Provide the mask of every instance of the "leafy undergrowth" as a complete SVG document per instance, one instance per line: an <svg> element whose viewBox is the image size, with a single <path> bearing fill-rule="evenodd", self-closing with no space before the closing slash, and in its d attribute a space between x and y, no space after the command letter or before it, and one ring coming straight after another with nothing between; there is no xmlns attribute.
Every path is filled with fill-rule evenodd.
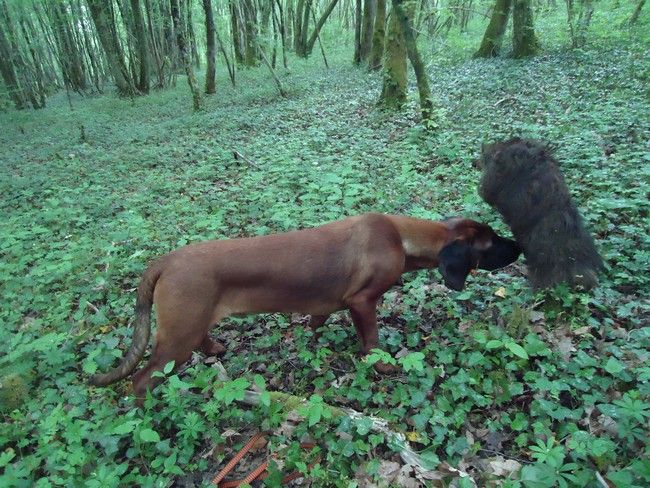
<svg viewBox="0 0 650 488"><path fill-rule="evenodd" d="M3 422L0 428L0 485L85 485L192 486L206 482L256 430L271 430L270 445L284 464L271 471L307 470L308 457L297 446L306 436L319 444L321 460L309 474L314 486L367 486L372 478L400 486L419 486L416 475L402 465L383 435L371 432L366 422L327 418L325 403L385 418L394 430L404 433L430 466L455 466L470 476L456 480L457 485L540 486L648 486L648 419L650 415L647 196L650 124L646 94L649 73L643 47L629 43L606 50L547 54L529 61L498 60L451 63L430 68L439 125L431 135L418 126L415 100L399 115L376 111L380 79L352 68L342 56L326 71L317 60L292 63L292 73L282 75L290 96L280 100L263 69L241 72L237 90L224 81L203 112L192 115L186 85L131 102L108 95L74 100L72 112L63 96L43 112L2 114L0 317ZM89 388L86 376L114 365L130 341L134 289L148 261L188 242L296 229L367 211L399 213L429 218L462 215L487 222L505 233L503 222L476 196L477 172L471 167L482 141L501 139L517 134L552 141L569 185L608 266L597 289L589 294L574 294L561 287L545 295L533 295L526 286L523 263L495 273L478 273L461 293L445 289L435 271L411 274L385 296L379 311L382 349L400 359L400 372L383 377L358 358L354 331L345 312L333 316L315 340L302 317L273 315L225 320L214 332L229 348L222 361L232 381L220 382L212 362L197 354L191 364L160 387L142 410L134 409L126 380L108 388ZM279 403L266 401L252 408L238 402L245 388L289 393L309 400L290 423Z"/></svg>

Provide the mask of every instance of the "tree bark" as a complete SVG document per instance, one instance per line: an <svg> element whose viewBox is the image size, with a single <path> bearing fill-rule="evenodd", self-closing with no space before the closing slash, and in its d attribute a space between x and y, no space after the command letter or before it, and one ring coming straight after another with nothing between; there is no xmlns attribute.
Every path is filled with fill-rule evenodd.
<svg viewBox="0 0 650 488"><path fill-rule="evenodd" d="M403 0L393 0L393 5L403 32L405 42L408 56L415 73L419 95L422 118L426 125L433 122L433 106L431 92L424 65L418 50L415 36L412 24L413 13L408 11L404 6Z"/></svg>
<svg viewBox="0 0 650 488"><path fill-rule="evenodd" d="M185 34L185 29L180 15L179 0L170 0L171 11L172 19L176 36L179 54L187 76L187 80L193 99L193 107L196 112L201 109L201 94L197 84L192 65L189 51L188 50Z"/></svg>
<svg viewBox="0 0 650 488"><path fill-rule="evenodd" d="M16 73L13 61L13 51L6 33L9 25L5 31L5 26L0 25L0 70L3 80L9 91L9 95L13 102L16 109L21 110L27 108L27 102ZM2 2L2 6L5 7L4 2Z"/></svg>
<svg viewBox="0 0 650 488"><path fill-rule="evenodd" d="M382 57L384 50L386 15L386 0L377 0L377 6L374 24L374 30L372 42L372 49L368 65L370 70L377 70L381 68Z"/></svg>
<svg viewBox="0 0 650 488"><path fill-rule="evenodd" d="M406 61L407 55L406 46L403 32L395 11L395 3L393 2L388 28L386 36L383 73L383 83L382 90L378 104L390 109L400 109L406 100L407 74L407 65Z"/></svg>
<svg viewBox="0 0 650 488"><path fill-rule="evenodd" d="M87 0L88 6L100 40L103 49L106 55L110 70L116 84L119 94L123 96L131 96L137 93L135 86L131 78L112 26L112 18L106 8L106 3L102 0Z"/></svg>
<svg viewBox="0 0 650 488"><path fill-rule="evenodd" d="M533 14L531 4L531 0L514 0L513 13L513 55L516 59L535 55L539 49L539 44L534 31Z"/></svg>
<svg viewBox="0 0 650 488"><path fill-rule="evenodd" d="M629 20L629 25L631 26L635 24L637 22L641 12L646 0L639 0L639 1L632 15Z"/></svg>
<svg viewBox="0 0 650 488"><path fill-rule="evenodd" d="M373 33L373 26L376 9L376 0L364 0L363 13L362 27L360 49L360 61L367 61L370 56L372 47Z"/></svg>
<svg viewBox="0 0 650 488"><path fill-rule="evenodd" d="M206 77L206 85L205 90L207 94L213 94L216 92L215 81L215 31L213 11L212 9L211 0L203 0L203 6L205 14L206 36L206 56L207 60Z"/></svg>
<svg viewBox="0 0 650 488"><path fill-rule="evenodd" d="M361 51L362 29L362 0L356 0L355 5L355 25L354 56L353 63L357 65L361 63Z"/></svg>
<svg viewBox="0 0 650 488"><path fill-rule="evenodd" d="M483 37L481 44L478 50L474 55L475 58L484 57L494 57L498 55L501 49L504 34L506 30L512 2L512 0L496 0L491 19Z"/></svg>
<svg viewBox="0 0 650 488"><path fill-rule="evenodd" d="M139 68L139 74L138 89L144 93L148 93L150 88L150 81L149 77L150 67L150 59L147 41L147 36L145 24L140 5L140 0L131 0L131 6L133 17L135 34L138 44Z"/></svg>
<svg viewBox="0 0 650 488"><path fill-rule="evenodd" d="M239 20L238 7L235 2L237 0L230 0L229 6L230 8L230 14L232 37L234 54L235 58L235 62L239 64L243 64L244 59L242 49L241 36L239 24Z"/></svg>
<svg viewBox="0 0 650 488"><path fill-rule="evenodd" d="M330 4L326 7L323 13L319 19L316 23L313 31L307 42L307 46L306 53L307 55L311 54L311 53L320 33L320 32L326 21L336 6L339 0L331 0Z"/></svg>
<svg viewBox="0 0 650 488"><path fill-rule="evenodd" d="M258 53L256 48L257 36L256 11L254 4L252 0L241 0L242 11L240 20L244 25L244 57L243 64L250 67L257 66L259 60Z"/></svg>

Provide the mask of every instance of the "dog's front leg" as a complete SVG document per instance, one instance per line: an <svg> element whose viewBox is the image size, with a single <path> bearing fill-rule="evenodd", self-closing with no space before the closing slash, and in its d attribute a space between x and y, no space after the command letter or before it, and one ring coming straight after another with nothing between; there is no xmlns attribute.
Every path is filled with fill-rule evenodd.
<svg viewBox="0 0 650 488"><path fill-rule="evenodd" d="M355 300L349 307L353 323L356 329L361 346L361 354L365 356L373 349L379 347L379 338L376 313L377 299L364 298ZM381 362L377 362L374 366L377 372L387 374L395 371L395 367L391 365Z"/></svg>

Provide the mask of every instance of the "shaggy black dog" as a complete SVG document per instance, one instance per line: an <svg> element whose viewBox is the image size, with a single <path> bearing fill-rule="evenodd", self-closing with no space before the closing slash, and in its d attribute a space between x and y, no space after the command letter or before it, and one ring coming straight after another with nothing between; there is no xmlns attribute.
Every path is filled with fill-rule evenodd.
<svg viewBox="0 0 650 488"><path fill-rule="evenodd" d="M529 281L534 289L549 287L561 282L568 282L571 286L589 289L597 284L597 272L604 266L590 234L585 230L581 216L572 201L567 187L551 151L543 144L537 141L516 138L509 141L482 146L482 156L477 165L483 169L479 190L480 196L489 204L498 210L512 231L515 238L522 248L527 261Z"/></svg>

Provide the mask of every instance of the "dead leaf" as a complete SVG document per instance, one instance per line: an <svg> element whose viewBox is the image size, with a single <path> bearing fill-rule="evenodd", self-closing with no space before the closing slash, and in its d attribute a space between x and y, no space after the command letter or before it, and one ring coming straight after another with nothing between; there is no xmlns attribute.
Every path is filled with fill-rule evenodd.
<svg viewBox="0 0 650 488"><path fill-rule="evenodd" d="M514 460L510 459L505 459L500 456L488 460L488 467L487 469L488 473L492 474L498 477L509 477L510 475L519 471L521 467L520 463Z"/></svg>
<svg viewBox="0 0 650 488"><path fill-rule="evenodd" d="M573 330L573 334L576 335L584 335L590 332L591 328L590 326L584 326L577 329Z"/></svg>
<svg viewBox="0 0 650 488"><path fill-rule="evenodd" d="M504 287L500 287L495 291L494 295L501 298L505 298L507 294L506 290Z"/></svg>
<svg viewBox="0 0 650 488"><path fill-rule="evenodd" d="M539 322L544 320L545 316L543 312L539 311L532 310L531 312L530 310L530 321L533 323Z"/></svg>
<svg viewBox="0 0 650 488"><path fill-rule="evenodd" d="M394 479L394 485L398 486L401 488L420 488L424 485L414 476L413 467L409 465L404 465L400 470L397 475Z"/></svg>

